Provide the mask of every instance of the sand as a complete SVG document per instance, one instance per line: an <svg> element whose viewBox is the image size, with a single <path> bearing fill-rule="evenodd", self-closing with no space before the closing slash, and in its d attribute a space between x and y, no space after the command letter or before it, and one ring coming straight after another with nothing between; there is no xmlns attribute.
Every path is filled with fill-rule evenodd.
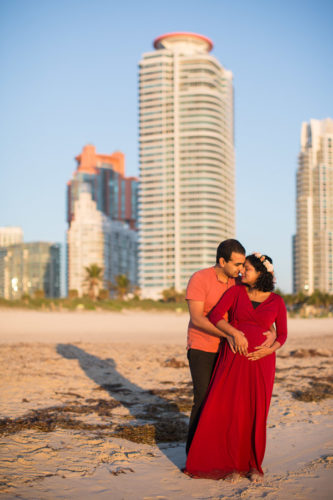
<svg viewBox="0 0 333 500"><path fill-rule="evenodd" d="M0 309L0 385L0 410L2 418L0 429L0 497L6 499L20 498L25 499L92 498L103 499L258 499L328 499L333 497L332 368L333 342L333 319L290 319L288 341L278 354L276 379L269 418L266 454L263 466L266 477L261 484L253 484L247 478L235 483L189 478L180 471L185 463L184 443L191 404L191 384L185 349L187 315L174 313L130 312L115 313L97 312L42 312Z"/></svg>

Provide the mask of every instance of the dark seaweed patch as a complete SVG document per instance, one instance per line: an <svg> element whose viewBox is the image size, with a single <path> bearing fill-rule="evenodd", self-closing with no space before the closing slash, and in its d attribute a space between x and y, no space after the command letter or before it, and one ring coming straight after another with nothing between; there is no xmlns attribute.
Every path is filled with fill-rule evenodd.
<svg viewBox="0 0 333 500"><path fill-rule="evenodd" d="M293 397L299 401L308 402L315 402L325 399L333 397L333 385L329 383L318 382L316 381L310 381L310 387L301 390L291 391Z"/></svg>
<svg viewBox="0 0 333 500"><path fill-rule="evenodd" d="M48 432L53 431L57 428L77 429L88 430L97 430L110 428L110 424L88 424L74 418L73 415L77 414L89 414L94 412L100 416L106 416L110 417L112 410L120 405L119 401L111 400L91 399L86 401L88 404L82 405L75 403L59 406L55 406L38 410L33 410L25 415L14 419L6 418L0 420L0 434L11 434L16 433L24 429L37 429L41 431ZM72 415L68 415L70 412Z"/></svg>
<svg viewBox="0 0 333 500"><path fill-rule="evenodd" d="M184 442L186 439L188 428L187 424L179 418L172 419L164 419L162 418L153 424L136 425L126 426L118 426L115 430L113 436L139 443L150 444L150 445L163 442Z"/></svg>
<svg viewBox="0 0 333 500"><path fill-rule="evenodd" d="M171 368L183 368L189 365L181 360L177 360L177 359L173 357L171 358L170 358L161 363L161 366Z"/></svg>

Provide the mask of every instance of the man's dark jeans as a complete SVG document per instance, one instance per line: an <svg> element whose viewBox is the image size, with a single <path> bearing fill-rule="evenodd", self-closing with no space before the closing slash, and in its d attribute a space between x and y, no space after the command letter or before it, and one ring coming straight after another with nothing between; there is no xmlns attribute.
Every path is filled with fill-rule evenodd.
<svg viewBox="0 0 333 500"><path fill-rule="evenodd" d="M201 410L214 369L218 357L218 353L212 353L190 348L187 353L193 384L193 393L194 399L190 418L188 435L186 447L186 453L188 453L199 419Z"/></svg>

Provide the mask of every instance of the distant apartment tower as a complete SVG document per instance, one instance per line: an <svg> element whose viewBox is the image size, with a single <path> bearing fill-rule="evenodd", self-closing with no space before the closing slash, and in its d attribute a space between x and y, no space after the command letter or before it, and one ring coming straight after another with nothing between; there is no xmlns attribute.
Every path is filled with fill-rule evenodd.
<svg viewBox="0 0 333 500"><path fill-rule="evenodd" d="M81 185L81 192L73 207L75 215L71 223L67 232L68 258L68 290L76 290L81 297L86 292L85 277L86 279L85 267L95 264L103 269L103 281L106 281L109 273L108 267L109 257L109 242L111 231L111 220L96 208L96 202L92 200L88 185L86 193Z"/></svg>
<svg viewBox="0 0 333 500"><path fill-rule="evenodd" d="M137 189L138 179L134 177L125 177L124 156L120 151L109 155L97 154L94 146L90 145L84 147L81 155L76 157L78 166L67 186L67 220L69 225L67 233L67 290L77 290L80 296L88 292L85 282L86 273L85 268L95 263L103 269L102 286L108 288L115 283L115 277L120 274L126 274L132 286L137 286Z"/></svg>
<svg viewBox="0 0 333 500"><path fill-rule="evenodd" d="M303 292L310 295L316 290L332 294L333 290L333 120L329 118L323 120L312 120L308 123L303 122L301 132L301 147L297 172L296 215L296 233L293 238L293 293Z"/></svg>
<svg viewBox="0 0 333 500"><path fill-rule="evenodd" d="M235 191L233 90L232 73L224 68L215 57L210 54L213 44L207 37L191 33L173 33L158 37L154 42L155 51L144 54L139 64L139 125L140 183L139 206L139 282L143 296L158 298L163 289L174 288L178 291L184 290L191 273L214 264L217 245L221 240L235 236Z"/></svg>
<svg viewBox="0 0 333 500"><path fill-rule="evenodd" d="M88 292L88 285L85 281L86 275L85 268L92 264L96 264L103 269L102 280L102 288L108 289L111 283L115 284L115 277L120 274L126 274L131 284L136 284L137 280L137 232L130 229L128 225L118 221L113 221L102 212L98 210L96 202L92 198L89 186L82 186L79 198L75 203L74 211L75 215L67 232L68 254L68 290L77 290L80 297Z"/></svg>
<svg viewBox="0 0 333 500"><path fill-rule="evenodd" d="M18 227L10 226L6 226L4 227L0 227L0 247L2 247L14 244L23 242L23 233L22 228Z"/></svg>
<svg viewBox="0 0 333 500"><path fill-rule="evenodd" d="M37 291L43 291L46 297L60 297L60 245L44 242L34 242L30 243L19 243L0 248L0 296L7 299L18 299L25 294L33 295Z"/></svg>

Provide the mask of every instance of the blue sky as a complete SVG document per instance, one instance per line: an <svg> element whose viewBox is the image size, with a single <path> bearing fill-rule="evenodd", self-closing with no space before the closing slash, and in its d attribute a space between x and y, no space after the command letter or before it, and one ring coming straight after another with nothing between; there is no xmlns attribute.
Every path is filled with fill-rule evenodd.
<svg viewBox="0 0 333 500"><path fill-rule="evenodd" d="M65 186L76 166L74 158L86 143L93 143L101 154L121 150L126 154L126 170L128 175L138 175L138 137L137 66L142 54L151 50L153 40L159 35L174 31L187 31L199 33L211 38L214 44L213 55L234 74L235 98L237 237L246 247L249 252L257 250L270 255L275 263L279 287L286 291L291 291L291 237L295 230L295 178L301 123L312 118L321 119L333 116L333 68L332 59L333 37L333 2L321 0L253 0L157 1L67 0L0 0L0 100L1 112L0 135L0 225L17 225L23 228L26 241L46 240L65 243Z"/></svg>

